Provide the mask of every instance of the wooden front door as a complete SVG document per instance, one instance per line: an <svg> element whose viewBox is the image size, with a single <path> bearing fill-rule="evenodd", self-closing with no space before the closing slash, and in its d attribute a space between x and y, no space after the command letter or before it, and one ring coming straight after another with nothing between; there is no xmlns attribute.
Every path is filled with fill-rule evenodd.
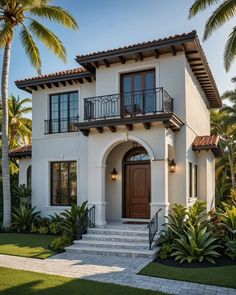
<svg viewBox="0 0 236 295"><path fill-rule="evenodd" d="M125 194L125 218L137 218L150 219L150 163L133 163L131 164L125 164L124 168L125 170L125 186L124 190Z"/></svg>

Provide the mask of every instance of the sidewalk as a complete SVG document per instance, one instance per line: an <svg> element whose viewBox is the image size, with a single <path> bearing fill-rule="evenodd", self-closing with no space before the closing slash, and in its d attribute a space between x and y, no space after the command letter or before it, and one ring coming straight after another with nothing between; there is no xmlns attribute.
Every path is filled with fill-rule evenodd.
<svg viewBox="0 0 236 295"><path fill-rule="evenodd" d="M236 295L236 289L225 288L221 287L192 283L181 281L177 281L166 279L149 277L140 275L136 275L142 268L150 262L150 260L141 258L133 258L96 255L74 255L67 253L63 253L44 260L4 255L0 255L0 266L3 267L32 271L42 273L58 275L75 278L81 278L89 280L128 286L157 291L161 291L165 293L187 295L191 295L195 294L202 295Z"/></svg>

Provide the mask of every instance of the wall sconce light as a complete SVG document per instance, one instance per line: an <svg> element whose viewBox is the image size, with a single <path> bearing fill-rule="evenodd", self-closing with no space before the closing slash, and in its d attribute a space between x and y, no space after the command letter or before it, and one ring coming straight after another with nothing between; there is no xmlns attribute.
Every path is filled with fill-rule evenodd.
<svg viewBox="0 0 236 295"><path fill-rule="evenodd" d="M169 169L170 173L174 173L176 170L176 164L174 160L175 159L173 159L169 161Z"/></svg>
<svg viewBox="0 0 236 295"><path fill-rule="evenodd" d="M115 168L114 167L111 173L111 178L114 182L115 181L117 180L117 176L118 174Z"/></svg>

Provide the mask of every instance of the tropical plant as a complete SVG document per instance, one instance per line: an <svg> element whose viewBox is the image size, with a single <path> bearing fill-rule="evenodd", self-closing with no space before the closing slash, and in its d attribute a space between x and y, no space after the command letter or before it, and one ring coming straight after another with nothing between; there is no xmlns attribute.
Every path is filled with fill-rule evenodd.
<svg viewBox="0 0 236 295"><path fill-rule="evenodd" d="M17 231L18 232L29 232L34 222L38 216L40 212L35 210L36 207L31 208L33 209L23 206L18 207L20 208L13 208L12 219L12 225L11 227L12 229Z"/></svg>
<svg viewBox="0 0 236 295"><path fill-rule="evenodd" d="M55 239L50 243L49 247L51 250L59 253L64 252L64 248L71 245L72 241L73 241L71 237L69 236L63 236L59 237Z"/></svg>
<svg viewBox="0 0 236 295"><path fill-rule="evenodd" d="M62 8L57 6L51 5L52 0L30 0L26 1L22 0L0 0L0 49L4 48L3 59L1 88L2 108L2 165L3 187L4 203L3 226L7 228L11 226L11 211L10 188L10 183L8 151L8 144L9 140L8 129L8 98L9 76L10 60L12 43L15 35L19 31L21 44L25 49L26 53L29 58L31 63L40 74L42 62L41 61L40 52L34 38L38 39L56 55L64 61L66 61L66 50L64 46L57 36L39 21L38 18L42 18L51 21L56 22L70 29L77 29L78 26L75 20L70 14Z"/></svg>
<svg viewBox="0 0 236 295"><path fill-rule="evenodd" d="M204 260L206 260L212 263L215 263L214 259L221 255L215 250L220 247L217 243L217 238L214 237L212 232L207 229L207 226L203 227L200 225L194 226L189 224L187 228L184 230L184 234L178 234L179 238L177 238L172 246L172 251L171 256L175 257L175 260L181 263L185 261L189 263L196 261L201 262Z"/></svg>
<svg viewBox="0 0 236 295"><path fill-rule="evenodd" d="M61 217L63 218L60 224L62 231L64 234L73 238L76 238L78 231L79 226L81 226L81 222L80 218L86 213L87 209L87 202L83 202L81 206L73 205L75 204L72 205L70 210L65 210L65 211L61 213Z"/></svg>
<svg viewBox="0 0 236 295"><path fill-rule="evenodd" d="M235 159L236 151L236 126L232 124L228 111L228 108L224 108L219 111L211 111L211 126L212 134L219 134L221 139L220 143L222 152L223 152L223 156L219 162L217 162L217 169L216 171L219 178L223 177L227 177L227 174L225 174L225 169L229 168L231 181L231 187L236 189L235 171L236 157Z"/></svg>
<svg viewBox="0 0 236 295"><path fill-rule="evenodd" d="M27 185L24 184L22 184L16 187L13 187L13 191L12 194L19 199L19 204L28 207L30 207L31 203L31 189L25 186Z"/></svg>
<svg viewBox="0 0 236 295"><path fill-rule="evenodd" d="M172 251L172 249L171 245L167 243L163 243L163 244L158 254L159 257L163 260L167 259L169 258Z"/></svg>
<svg viewBox="0 0 236 295"><path fill-rule="evenodd" d="M225 249L225 254L230 257L230 258L234 260L235 258L236 260L236 239L234 239L226 238L225 243L226 251Z"/></svg>
<svg viewBox="0 0 236 295"><path fill-rule="evenodd" d="M236 4L235 0L224 0L226 1L220 0L195 0L194 4L191 7L189 13L190 18L195 16L201 11L206 10L210 6L217 4L221 2L215 10L207 21L205 25L203 40L207 40L212 34L215 31L226 23L232 18L236 15ZM228 71L236 56L236 26L234 26L232 31L229 36L227 42L225 46L224 55L224 64L226 71Z"/></svg>

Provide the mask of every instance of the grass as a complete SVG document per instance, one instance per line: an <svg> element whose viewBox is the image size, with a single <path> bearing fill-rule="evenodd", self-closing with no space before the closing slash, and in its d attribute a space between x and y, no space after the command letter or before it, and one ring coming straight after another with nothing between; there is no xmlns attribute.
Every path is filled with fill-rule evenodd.
<svg viewBox="0 0 236 295"><path fill-rule="evenodd" d="M35 258L44 259L49 257L56 254L47 247L54 238L55 240L55 236L45 235L26 234L8 233L0 233L0 254L14 255L19 256Z"/></svg>
<svg viewBox="0 0 236 295"><path fill-rule="evenodd" d="M122 294L131 295L156 295L165 294L158 292L150 291L128 287L105 283L100 283L92 281L77 279L66 278L61 276L49 275L26 271L3 268L0 267L0 295L25 295L29 294L34 295L52 295L56 294L59 295L68 294L73 295L77 294L82 295L94 294L99 295L104 295L108 294L117 295L124 295Z"/></svg>
<svg viewBox="0 0 236 295"><path fill-rule="evenodd" d="M165 278L184 281L213 285L221 286L225 287L236 288L236 265L224 266L220 267L198 268L186 268L176 267L164 265L159 263L152 262L145 267L145 268L141 270L139 274L154 277Z"/></svg>

